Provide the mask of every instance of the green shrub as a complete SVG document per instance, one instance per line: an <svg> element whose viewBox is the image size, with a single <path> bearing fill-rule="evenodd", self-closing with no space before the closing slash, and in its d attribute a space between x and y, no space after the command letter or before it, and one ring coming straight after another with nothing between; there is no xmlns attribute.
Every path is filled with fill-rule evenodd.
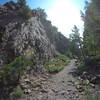
<svg viewBox="0 0 100 100"><path fill-rule="evenodd" d="M18 97L19 97L24 93L22 89L17 89L17 87L14 91L14 95Z"/></svg>
<svg viewBox="0 0 100 100"><path fill-rule="evenodd" d="M20 57L16 57L15 60L8 64L4 65L4 67L1 71L0 69L0 76L2 79L6 79L6 81L12 83L16 81L19 81L21 75L25 73L24 72L27 66L31 66L32 65L32 61L31 60L26 58L26 56L18 56Z"/></svg>
<svg viewBox="0 0 100 100"><path fill-rule="evenodd" d="M23 56L20 56L18 57L13 61L10 63L5 65L5 69L6 73L9 72L19 73L23 73L23 72L25 69L25 67L33 65L31 64L33 63L29 60L25 58L27 57Z"/></svg>
<svg viewBox="0 0 100 100"><path fill-rule="evenodd" d="M49 62L46 62L44 66L45 66L45 68L49 71L47 72L54 73L55 73L60 71L65 68L63 67L70 62L69 61L68 57L62 55L54 58L52 58L54 59Z"/></svg>
<svg viewBox="0 0 100 100"><path fill-rule="evenodd" d="M86 100L100 100L100 96L98 95L94 96L90 94L86 95Z"/></svg>
<svg viewBox="0 0 100 100"><path fill-rule="evenodd" d="M69 59L68 57L64 55L61 55L55 58L56 59L57 59L64 62L64 64L68 64L70 60Z"/></svg>
<svg viewBox="0 0 100 100"><path fill-rule="evenodd" d="M61 71L64 67L63 65L59 66L56 66L48 67L48 71L51 73L53 73Z"/></svg>
<svg viewBox="0 0 100 100"><path fill-rule="evenodd" d="M100 94L97 94L93 95L92 90L88 87L86 87L85 91L85 95L86 99L84 100L100 100Z"/></svg>

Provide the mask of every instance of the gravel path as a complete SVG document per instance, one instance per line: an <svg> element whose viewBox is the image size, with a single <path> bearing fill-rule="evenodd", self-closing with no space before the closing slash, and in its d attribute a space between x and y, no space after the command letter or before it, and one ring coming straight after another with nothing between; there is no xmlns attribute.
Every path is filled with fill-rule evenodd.
<svg viewBox="0 0 100 100"><path fill-rule="evenodd" d="M51 75L46 77L46 75L43 76L37 75L39 77L35 77L31 76L29 80L29 78L24 79L24 81L27 80L28 82L28 84L24 85L25 89L29 89L27 90L27 94L25 94L19 99L9 99L12 100L85 100L82 92L79 92L76 87L77 87L76 83L78 83L78 81L75 77L74 78L72 74L76 68L75 64L75 60L71 60L71 62L66 66L65 67L63 70L56 74ZM33 82L35 81L39 83L40 85L38 87L32 88L29 84L32 80Z"/></svg>
<svg viewBox="0 0 100 100"><path fill-rule="evenodd" d="M63 70L56 74L52 75L52 78L50 80L50 84L46 87L49 87L43 90L45 91L40 92L38 96L38 99L36 100L84 100L83 97L82 93L81 93L76 89L75 82L78 80L74 79L76 78L72 76L71 71L72 73L75 68L76 68L75 64L75 60L72 60L69 65L66 66Z"/></svg>

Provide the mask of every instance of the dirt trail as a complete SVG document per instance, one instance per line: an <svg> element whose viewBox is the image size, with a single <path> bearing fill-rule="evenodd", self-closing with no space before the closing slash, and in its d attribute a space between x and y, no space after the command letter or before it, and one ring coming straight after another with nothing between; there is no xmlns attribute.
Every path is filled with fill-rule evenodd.
<svg viewBox="0 0 100 100"><path fill-rule="evenodd" d="M84 100L82 94L79 92L78 91L76 88L75 83L77 80L76 81L75 77L72 76L71 71L72 73L75 68L76 68L75 64L75 60L72 60L69 65L68 65L60 72L51 76L53 77L49 80L51 81L50 84L49 84L47 89L39 93L38 98L37 100Z"/></svg>

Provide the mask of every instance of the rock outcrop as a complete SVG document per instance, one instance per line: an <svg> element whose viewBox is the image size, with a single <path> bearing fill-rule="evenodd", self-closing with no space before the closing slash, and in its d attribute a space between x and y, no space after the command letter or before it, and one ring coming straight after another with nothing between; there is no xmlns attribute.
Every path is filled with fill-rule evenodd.
<svg viewBox="0 0 100 100"><path fill-rule="evenodd" d="M55 35L52 31L53 26L45 19L41 20L41 16L38 16L41 14L35 10L32 11L33 17L32 16L29 20L25 20L21 10L18 4L11 1L7 3L2 6L0 6L0 100L11 100L13 99L8 99L9 95L13 92L13 89L20 83L21 85L23 79L21 80L20 80L25 74L30 76L33 77L33 73L34 74L37 72L46 72L46 70L43 65L47 62L49 61L49 59L60 54L61 53L65 53L67 49L67 45L65 43L67 40L59 31L57 35L57 31ZM32 64L26 65L25 62L27 63L29 61L25 61L28 60L32 61ZM26 93L30 93L31 92L29 88L28 90L25 90ZM25 65L25 68L22 69L21 66L22 66ZM24 59L21 57L23 57L27 60L22 60ZM24 75L22 74L21 73L21 72L25 73ZM13 63L13 62L17 62L18 63ZM17 66L17 67L15 66L16 64ZM17 57L17 61L16 59ZM18 68L19 66L19 70Z"/></svg>
<svg viewBox="0 0 100 100"><path fill-rule="evenodd" d="M34 66L35 70L40 71L40 69L37 69L36 66L39 67L47 60L51 57L57 53L54 46L51 44L49 39L48 38L45 30L44 27L40 21L37 17L33 17L27 21L24 21L21 15L17 5L11 2L4 5L5 6L0 7L0 61L6 63L11 62L14 58L23 54L27 51L29 52L33 52L35 56L34 63L35 61Z"/></svg>
<svg viewBox="0 0 100 100"><path fill-rule="evenodd" d="M62 54L66 54L68 52L69 48L68 48L70 43L68 39L63 35L62 36L61 32L58 32L58 29L54 26L52 26L52 23L48 20L41 20L42 23L44 27L47 34L47 36L52 44L55 46L56 50Z"/></svg>
<svg viewBox="0 0 100 100"><path fill-rule="evenodd" d="M61 34L55 35L51 34L51 37L50 35L51 31L50 33L51 23L49 26L48 21L42 22L39 18L39 16L34 16L30 19L26 21L23 18L21 14L21 12L19 8L19 5L13 2L9 2L0 7L0 61L1 65L4 63L8 63L15 59L17 57L27 52L31 52L33 53L35 57L34 60L34 64L33 68L37 71L42 71L41 65L43 65L43 63L52 57L56 55L61 51L61 53L65 51L67 47L65 46L65 42L68 40ZM61 46L60 44L61 42Z"/></svg>

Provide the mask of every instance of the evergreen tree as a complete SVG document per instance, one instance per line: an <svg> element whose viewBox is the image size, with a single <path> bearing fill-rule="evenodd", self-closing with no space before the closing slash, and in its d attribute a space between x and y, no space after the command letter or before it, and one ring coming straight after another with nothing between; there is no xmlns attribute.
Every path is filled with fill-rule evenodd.
<svg viewBox="0 0 100 100"><path fill-rule="evenodd" d="M22 13L23 18L27 20L31 18L32 16L32 11L26 3L26 0L18 0L18 3L20 7L20 9Z"/></svg>
<svg viewBox="0 0 100 100"><path fill-rule="evenodd" d="M18 4L20 5L20 8L22 8L26 6L26 0L18 0Z"/></svg>
<svg viewBox="0 0 100 100"><path fill-rule="evenodd" d="M100 54L100 42L99 44L100 40L100 27L99 29L100 23L100 11L99 13L100 4L99 6L100 2L99 0L92 0L91 2L86 4L84 17L83 17L85 25L84 23L84 29L85 29L83 34L84 38L83 37L84 43L84 47L85 51L88 56L98 56L96 55Z"/></svg>
<svg viewBox="0 0 100 100"><path fill-rule="evenodd" d="M71 42L70 49L73 55L77 56L79 59L84 60L85 60L85 56L83 50L82 41L80 37L79 30L75 24L72 30L72 34L71 32L70 37Z"/></svg>
<svg viewBox="0 0 100 100"><path fill-rule="evenodd" d="M83 48L85 52L86 58L87 59L85 63L89 65L90 64L91 66L96 66L100 65L100 64L97 63L100 62L100 0L91 0L91 2L86 2L85 11L85 13L82 13L82 18L84 22L84 26L83 41ZM92 62L92 65L91 64Z"/></svg>

